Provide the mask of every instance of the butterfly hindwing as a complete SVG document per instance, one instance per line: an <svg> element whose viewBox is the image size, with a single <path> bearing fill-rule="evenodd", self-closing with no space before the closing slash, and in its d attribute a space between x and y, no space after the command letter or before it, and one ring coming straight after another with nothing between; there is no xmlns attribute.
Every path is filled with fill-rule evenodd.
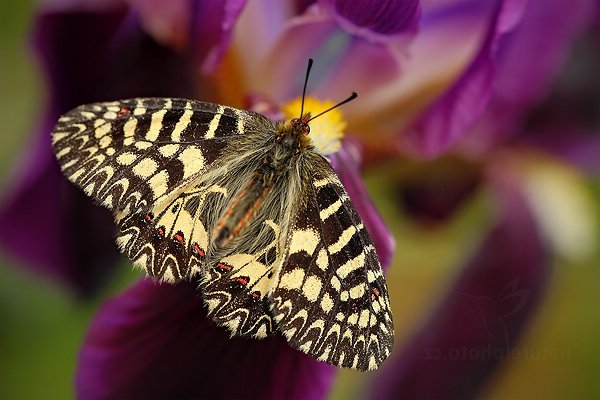
<svg viewBox="0 0 600 400"><path fill-rule="evenodd" d="M267 297L274 267L279 260L281 252L280 239L280 228L275 221L267 220L262 223L271 233L261 242L260 247L247 249L242 252L237 251L220 257L214 261L205 269L201 285L202 295L208 307L210 316L218 325L226 327L233 335L250 336L261 338L273 333L275 328L270 311L270 304Z"/></svg>
<svg viewBox="0 0 600 400"><path fill-rule="evenodd" d="M148 275L170 282L189 278L198 273L207 257L209 238L205 211L207 201L212 197L223 197L224 188L194 185L179 192L172 200L155 205L150 212L131 214L119 220L118 225L117 242L121 247L123 251L134 264L146 270Z"/></svg>
<svg viewBox="0 0 600 400"><path fill-rule="evenodd" d="M363 370L374 369L389 355L393 342L393 327L386 285L376 253L370 238L340 181L327 162L323 161L318 169L328 173L315 173L306 204L295 216L287 238L285 254L279 274L271 294L274 319L278 327L293 346L317 358L334 364Z"/></svg>

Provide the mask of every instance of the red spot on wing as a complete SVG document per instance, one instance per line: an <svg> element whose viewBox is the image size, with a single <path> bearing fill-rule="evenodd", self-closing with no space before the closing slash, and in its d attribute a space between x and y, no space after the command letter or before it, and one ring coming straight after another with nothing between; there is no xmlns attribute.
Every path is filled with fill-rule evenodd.
<svg viewBox="0 0 600 400"><path fill-rule="evenodd" d="M192 246L192 250L194 254L200 257L205 257L205 252L202 248L201 249L197 243L194 243Z"/></svg>
<svg viewBox="0 0 600 400"><path fill-rule="evenodd" d="M144 223L149 223L153 220L154 216L153 213L150 212L143 215L142 219Z"/></svg>
<svg viewBox="0 0 600 400"><path fill-rule="evenodd" d="M233 280L243 286L247 286L249 282L249 278L247 277L245 277L241 276L243 277L238 277Z"/></svg>
<svg viewBox="0 0 600 400"><path fill-rule="evenodd" d="M233 278L230 282L230 288L233 290L241 290L246 291L248 285L250 281L250 278L246 276L240 276Z"/></svg>
<svg viewBox="0 0 600 400"><path fill-rule="evenodd" d="M182 245L184 245L185 241L183 233L180 231L179 231L174 235L173 239L177 242Z"/></svg>
<svg viewBox="0 0 600 400"><path fill-rule="evenodd" d="M157 230L157 234L162 238L166 237L165 236L165 228L164 226L160 226Z"/></svg>
<svg viewBox="0 0 600 400"><path fill-rule="evenodd" d="M217 268L221 270L223 272L228 272L232 271L233 267L227 264L220 262L217 264Z"/></svg>
<svg viewBox="0 0 600 400"><path fill-rule="evenodd" d="M251 294L251 295L254 300L258 300L260 298L261 294L259 291L256 291Z"/></svg>

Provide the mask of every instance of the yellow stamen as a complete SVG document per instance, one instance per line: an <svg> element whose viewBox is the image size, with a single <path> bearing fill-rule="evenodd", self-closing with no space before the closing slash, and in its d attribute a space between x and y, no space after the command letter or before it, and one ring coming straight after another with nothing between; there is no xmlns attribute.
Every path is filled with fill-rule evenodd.
<svg viewBox="0 0 600 400"><path fill-rule="evenodd" d="M320 116L309 123L310 127L310 132L309 136L318 152L324 155L335 153L341 148L341 140L344 135L344 131L347 125L340 110L336 108ZM306 97L304 103L304 112L309 113L314 116L327 109L334 106L335 103L328 101L321 101L312 97ZM287 119L298 118L301 107L301 97L285 104L282 108L283 113Z"/></svg>

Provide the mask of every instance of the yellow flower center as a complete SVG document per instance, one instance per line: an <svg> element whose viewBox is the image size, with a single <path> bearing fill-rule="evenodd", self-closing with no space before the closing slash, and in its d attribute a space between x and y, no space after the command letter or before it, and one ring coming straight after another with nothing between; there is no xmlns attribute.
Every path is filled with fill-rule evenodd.
<svg viewBox="0 0 600 400"><path fill-rule="evenodd" d="M336 108L320 116L309 123L310 127L310 132L309 136L318 152L323 155L331 154L337 152L341 146L341 140L344 135L344 131L347 125L340 110ZM335 103L328 101L321 101L312 97L306 97L304 101L304 113L308 112L313 116L317 115L323 111L335 105ZM301 109L302 102L302 98L297 98L283 105L282 109L283 113L287 119L298 118Z"/></svg>

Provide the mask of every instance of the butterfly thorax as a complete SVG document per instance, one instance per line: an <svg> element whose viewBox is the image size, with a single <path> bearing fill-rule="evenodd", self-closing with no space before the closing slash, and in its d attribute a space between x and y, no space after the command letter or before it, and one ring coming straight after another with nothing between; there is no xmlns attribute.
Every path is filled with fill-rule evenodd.
<svg viewBox="0 0 600 400"><path fill-rule="evenodd" d="M275 170L280 171L288 169L294 158L299 156L307 151L313 149L312 143L308 135L310 131L309 125L306 121L310 118L310 114L305 114L302 119L295 118L289 121L283 122L276 125L276 133L274 137L275 142L270 155L269 163Z"/></svg>

